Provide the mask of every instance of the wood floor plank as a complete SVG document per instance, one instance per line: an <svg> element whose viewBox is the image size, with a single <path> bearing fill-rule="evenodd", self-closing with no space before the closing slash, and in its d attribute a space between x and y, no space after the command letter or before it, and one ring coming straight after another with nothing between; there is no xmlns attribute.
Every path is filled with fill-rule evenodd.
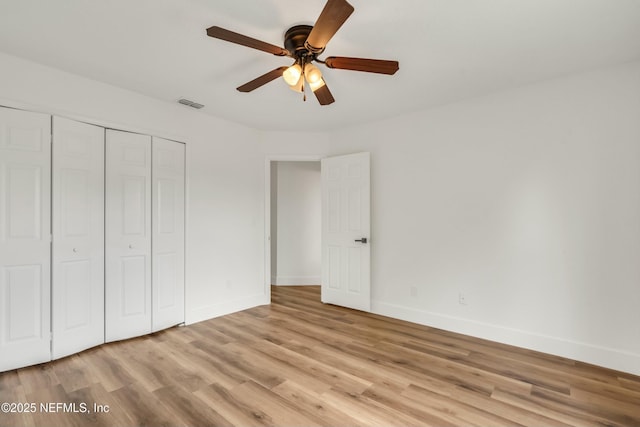
<svg viewBox="0 0 640 427"><path fill-rule="evenodd" d="M2 392L10 392L15 388L22 386L17 370L8 371L0 374L1 381L0 382L0 397Z"/></svg>
<svg viewBox="0 0 640 427"><path fill-rule="evenodd" d="M125 369L121 361L118 357L114 357L112 352L107 350L113 346L112 344L90 349L81 353L81 357L92 374L108 392L116 390L136 381Z"/></svg>
<svg viewBox="0 0 640 427"><path fill-rule="evenodd" d="M508 391L496 389L491 397L494 399L522 409L531 412L538 414L554 421L552 424L568 425L577 427L582 426L596 426L600 425L600 421L586 414L571 410L556 410L554 405L550 402L546 402L541 399L536 399L529 396L521 396L515 393Z"/></svg>
<svg viewBox="0 0 640 427"><path fill-rule="evenodd" d="M109 346L105 347L105 351L118 360L123 369L133 378L133 382L143 385L147 391L152 392L162 387L169 382L169 371L164 369L162 365L159 365L154 357L151 350L147 345L149 340L133 340L124 345L120 343L116 346Z"/></svg>
<svg viewBox="0 0 640 427"><path fill-rule="evenodd" d="M320 393L316 393L310 390L306 385L301 385L290 380L288 380L283 383L273 388L272 391L290 402L297 407L304 409L308 413L313 414L323 421L324 425L331 426L339 426L346 425L356 427L362 425L355 419L324 401Z"/></svg>
<svg viewBox="0 0 640 427"><path fill-rule="evenodd" d="M243 355L245 362L260 366L267 371L274 372L278 372L280 376L294 382L304 384L308 390L317 393L321 393L331 388L332 385L322 380L306 369L306 364L282 358L275 357L272 350L274 344L264 341L256 341L251 348L236 343L228 344L227 347L231 347L233 352L239 355Z"/></svg>
<svg viewBox="0 0 640 427"><path fill-rule="evenodd" d="M191 325L187 328L194 337L194 339L190 342L199 341L206 341L218 344L223 344L235 341L234 339L218 331L219 328L211 328L207 322L201 322Z"/></svg>
<svg viewBox="0 0 640 427"><path fill-rule="evenodd" d="M168 340L161 343L158 347L158 351L163 352L177 365L181 365L193 375L197 376L202 383L209 385L218 383L228 388L232 388L240 384L245 381L245 377L238 373L230 372L226 366L208 353L193 345L185 345Z"/></svg>
<svg viewBox="0 0 640 427"><path fill-rule="evenodd" d="M418 399L407 398L407 394L399 394L387 389L384 387L378 387L374 385L363 393L364 396L370 399L388 407L392 407L421 421L428 425L447 426L455 426L460 425L466 422L469 425L477 425L457 416L457 414L449 408L444 408L434 407L431 403L433 399Z"/></svg>
<svg viewBox="0 0 640 427"><path fill-rule="evenodd" d="M24 387L25 393L29 394L38 390L49 388L61 384L55 373L54 368L54 363L44 363L24 368L17 371L20 382L20 384Z"/></svg>
<svg viewBox="0 0 640 427"><path fill-rule="evenodd" d="M367 425L376 426L421 426L425 425L425 418L421 419L412 413L406 413L402 412L403 407L397 409L378 402L362 394L351 393L338 390L330 390L322 395L323 400L328 404L340 410L349 414L354 418Z"/></svg>
<svg viewBox="0 0 640 427"><path fill-rule="evenodd" d="M419 360L412 360L400 357L392 353L355 345L350 345L341 350L356 356L365 357L386 367L402 373L415 381L422 381L428 383L432 383L436 381L442 384L451 384L489 396L493 392L494 384L465 373L449 369L441 369Z"/></svg>
<svg viewBox="0 0 640 427"><path fill-rule="evenodd" d="M334 348L319 346L304 349L288 346L287 348L297 351L309 357L315 357L322 362L334 366L340 366L342 370L354 376L368 381L373 384L383 385L388 389L399 393L412 383L413 379L399 373L394 370L368 360L344 353Z"/></svg>
<svg viewBox="0 0 640 427"><path fill-rule="evenodd" d="M235 376L239 379L242 379L241 383L249 381L254 381L262 385L268 389L283 382L285 379L281 376L279 372L269 371L264 369L260 366L249 363L244 357L233 352L233 348L228 348L227 344L213 348L209 347L209 355L217 361L216 367Z"/></svg>
<svg viewBox="0 0 640 427"><path fill-rule="evenodd" d="M314 427L324 425L323 420L319 418L314 414L308 413L304 408L298 407L294 404L268 389L253 381L249 381L230 391L235 399L256 410L256 414L265 414L268 419L272 421L274 426L305 426Z"/></svg>
<svg viewBox="0 0 640 427"><path fill-rule="evenodd" d="M283 347L274 346L264 340L263 342L256 342L256 347L264 351L268 352L274 357L286 363L291 363L297 365L303 370L331 388L347 392L360 393L373 384L366 380L350 374L336 366L330 366L319 361Z"/></svg>
<svg viewBox="0 0 640 427"><path fill-rule="evenodd" d="M634 379L622 377L618 379L621 386L622 387L628 390L636 391L636 392L640 393L640 379Z"/></svg>
<svg viewBox="0 0 640 427"><path fill-rule="evenodd" d="M274 422L268 415L247 403L238 400L231 394L230 389L217 384L213 384L195 392L194 395L202 401L206 405L213 408L227 420L234 425L239 426L273 426Z"/></svg>
<svg viewBox="0 0 640 427"><path fill-rule="evenodd" d="M131 384L110 393L116 403L112 411L118 411L119 415L129 420L124 426L173 426L184 425L176 414L167 408L168 402L160 402L154 394L146 390L146 388L140 384Z"/></svg>
<svg viewBox="0 0 640 427"><path fill-rule="evenodd" d="M203 358L201 360L208 365L207 369L218 377L218 382L229 388L232 388L247 381L251 376L251 372L246 372L238 368L238 364L234 365L227 362L227 358L220 356L219 351L222 346L204 341L194 341L191 345L201 354L195 356ZM260 373L260 377L255 380L272 383L278 383L278 379Z"/></svg>
<svg viewBox="0 0 640 427"><path fill-rule="evenodd" d="M409 369L419 370L427 365L430 369L434 369L446 374L454 375L464 381L479 388L482 384L490 384L507 389L511 389L521 392L529 392L531 389L531 383L523 379L523 375L506 375L499 370L483 369L469 363L467 358L438 357L430 353L425 353L408 348L400 347L394 344L382 343L376 347L383 351L387 351L403 361ZM568 395L568 386L560 388L563 392L565 389Z"/></svg>
<svg viewBox="0 0 640 427"><path fill-rule="evenodd" d="M173 328L135 339L106 344L60 360L0 374L0 402L53 404L53 412L0 413L0 426L232 426L503 426L640 426L640 377L575 361L372 314L320 303L320 287L272 287L272 304L182 327ZM60 403L68 409L84 407L109 407L109 411L55 411Z"/></svg>
<svg viewBox="0 0 640 427"><path fill-rule="evenodd" d="M556 410L556 411L567 414L572 414L581 417L595 420L601 424L620 425L620 426L639 425L640 415L640 411L633 411L631 416L627 414L627 411L620 411L617 405L610 407L594 404L590 399L576 398L562 394L555 393L547 390L534 388L531 395L528 400L532 403Z"/></svg>
<svg viewBox="0 0 640 427"><path fill-rule="evenodd" d="M118 404L114 397L103 388L101 384L94 384L92 386L76 390L68 394L68 398L73 402L78 404L85 403L90 413L83 415L81 419L72 416L69 422L80 421L86 427L95 426L130 425L131 419L123 412L118 409Z"/></svg>
<svg viewBox="0 0 640 427"><path fill-rule="evenodd" d="M190 393L177 386L168 386L157 390L153 393L173 415L179 419L179 425L198 427L202 425L204 419L208 424L222 427L225 426L232 426L232 423L217 412L214 408L204 405Z"/></svg>
<svg viewBox="0 0 640 427"><path fill-rule="evenodd" d="M453 401L488 412L510 421L512 425L533 426L542 426L555 424L553 420L546 417L504 403L496 400L491 397L476 393L457 387L452 387L447 390L446 396ZM410 398L415 398L421 396L428 399L434 391L425 389L416 385L412 385L402 394ZM458 406L456 405L450 409L455 411ZM427 392L425 397L425 391Z"/></svg>
<svg viewBox="0 0 640 427"><path fill-rule="evenodd" d="M99 381L93 374L84 362L82 358L77 355L73 355L62 359L58 360L51 364L57 378L67 393L70 393L79 389L88 387Z"/></svg>

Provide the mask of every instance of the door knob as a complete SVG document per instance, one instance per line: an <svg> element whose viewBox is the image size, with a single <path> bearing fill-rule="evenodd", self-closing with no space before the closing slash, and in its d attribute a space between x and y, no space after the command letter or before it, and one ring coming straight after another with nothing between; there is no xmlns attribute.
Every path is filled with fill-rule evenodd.
<svg viewBox="0 0 640 427"><path fill-rule="evenodd" d="M133 244L129 244L128 246L131 250L132 248L133 250L134 246Z"/></svg>
<svg viewBox="0 0 640 427"><path fill-rule="evenodd" d="M367 242L367 238L365 237L363 237L363 238L355 240L355 242L360 242L364 244L368 243Z"/></svg>
<svg viewBox="0 0 640 427"><path fill-rule="evenodd" d="M75 254L76 252L77 254L78 250L77 248L73 248L72 250Z"/></svg>

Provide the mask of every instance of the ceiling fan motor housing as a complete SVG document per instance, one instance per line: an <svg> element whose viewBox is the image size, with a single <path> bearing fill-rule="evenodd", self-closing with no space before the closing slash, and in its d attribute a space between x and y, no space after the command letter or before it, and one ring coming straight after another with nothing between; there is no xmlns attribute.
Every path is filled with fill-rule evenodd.
<svg viewBox="0 0 640 427"><path fill-rule="evenodd" d="M286 50L290 52L291 56L299 60L303 60L305 62L310 62L316 59L317 55L321 54L325 50L315 51L309 50L305 43L313 27L308 25L298 25L290 28L286 31L284 39L284 46Z"/></svg>

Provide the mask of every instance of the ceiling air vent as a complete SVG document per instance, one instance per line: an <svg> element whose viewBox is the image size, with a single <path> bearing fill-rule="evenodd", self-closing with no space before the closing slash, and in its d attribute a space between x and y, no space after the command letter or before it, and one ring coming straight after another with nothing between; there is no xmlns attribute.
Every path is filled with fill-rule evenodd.
<svg viewBox="0 0 640 427"><path fill-rule="evenodd" d="M204 107L204 105L192 101L183 98L178 101L181 104L186 105L192 107L196 109L200 109Z"/></svg>

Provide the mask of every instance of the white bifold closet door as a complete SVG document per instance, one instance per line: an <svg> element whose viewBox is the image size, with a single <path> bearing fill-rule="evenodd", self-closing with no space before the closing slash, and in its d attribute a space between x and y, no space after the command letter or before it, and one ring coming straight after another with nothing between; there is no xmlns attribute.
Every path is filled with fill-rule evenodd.
<svg viewBox="0 0 640 427"><path fill-rule="evenodd" d="M50 276L51 233L50 225L51 133L51 116L4 108L0 108L0 372L51 360L50 343Z"/></svg>
<svg viewBox="0 0 640 427"><path fill-rule="evenodd" d="M104 133L103 128L54 116L53 121L52 217L53 231L52 260L52 358L57 359L104 343Z"/></svg>
<svg viewBox="0 0 640 427"><path fill-rule="evenodd" d="M164 329L184 322L184 255L185 221L184 212L185 190L185 144L154 137L152 147L152 187L153 191L152 202L152 304L152 331Z"/></svg>
<svg viewBox="0 0 640 427"><path fill-rule="evenodd" d="M150 333L152 328L151 295L151 136L112 130L107 130L106 134L105 257L105 337L107 342L129 338Z"/></svg>

